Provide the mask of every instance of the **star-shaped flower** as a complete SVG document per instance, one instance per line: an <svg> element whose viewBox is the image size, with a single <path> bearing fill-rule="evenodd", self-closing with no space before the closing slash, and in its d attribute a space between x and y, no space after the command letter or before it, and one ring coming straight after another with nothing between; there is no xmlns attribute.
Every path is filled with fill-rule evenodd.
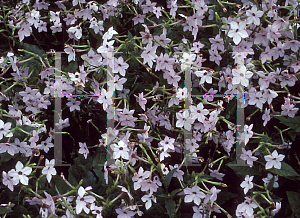
<svg viewBox="0 0 300 218"><path fill-rule="evenodd" d="M229 37L233 38L233 40L236 45L239 44L242 38L247 38L248 36L248 34L246 30L245 31L246 23L247 22L243 21L239 22L239 25L237 22L233 21L231 21L230 26L231 30L229 30L228 35Z"/></svg>
<svg viewBox="0 0 300 218"><path fill-rule="evenodd" d="M284 159L285 155L279 154L278 154L277 150L274 150L272 154L270 155L268 155L264 156L265 160L267 161L266 165L266 169L271 169L274 165L274 168L279 169L281 169L281 164L280 160L281 161Z"/></svg>

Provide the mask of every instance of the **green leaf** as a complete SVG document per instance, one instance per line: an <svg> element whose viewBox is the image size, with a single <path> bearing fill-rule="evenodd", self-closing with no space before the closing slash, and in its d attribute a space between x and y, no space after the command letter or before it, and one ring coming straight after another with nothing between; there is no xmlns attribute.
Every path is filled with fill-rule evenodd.
<svg viewBox="0 0 300 218"><path fill-rule="evenodd" d="M52 177L51 181L52 185L51 189L55 192L56 192L55 187L56 186L60 194L63 194L71 190L71 189L61 177L57 175L56 175ZM45 185L44 187L41 189L45 189ZM48 181L47 182L48 184Z"/></svg>
<svg viewBox="0 0 300 218"><path fill-rule="evenodd" d="M83 181L82 186L86 187L90 185L94 188L95 188L97 184L96 183L96 178L92 172L88 171L84 177L83 176Z"/></svg>
<svg viewBox="0 0 300 218"><path fill-rule="evenodd" d="M276 118L280 120L280 122L293 129L297 132L300 132L300 116L297 116L293 118L289 117L288 118L282 117L280 117L276 116Z"/></svg>
<svg viewBox="0 0 300 218"><path fill-rule="evenodd" d="M6 163L15 157L16 156L12 156L6 152L1 154L0 155L0 166L1 164L2 163Z"/></svg>
<svg viewBox="0 0 300 218"><path fill-rule="evenodd" d="M173 190L170 195L173 197L175 195L180 191L183 189L175 189L177 190Z"/></svg>
<svg viewBox="0 0 300 218"><path fill-rule="evenodd" d="M67 64L68 65L63 65L62 67L62 71L67 72L73 73L77 71L78 69L78 65L77 61L73 61Z"/></svg>
<svg viewBox="0 0 300 218"><path fill-rule="evenodd" d="M165 202L165 207L170 218L173 218L175 214L176 206L176 204L174 200L169 198L170 199L166 199Z"/></svg>
<svg viewBox="0 0 300 218"><path fill-rule="evenodd" d="M238 194L236 194L226 191L227 192L223 191L219 193L218 196L217 201L219 205L221 205L228 201L230 199L234 198L238 196Z"/></svg>
<svg viewBox="0 0 300 218"><path fill-rule="evenodd" d="M165 181L167 188L169 185L171 180L174 173L178 168L176 168L174 169L168 173L166 177L165 176Z"/></svg>
<svg viewBox="0 0 300 218"><path fill-rule="evenodd" d="M128 32L128 39L132 39L133 37L133 36L129 30Z"/></svg>
<svg viewBox="0 0 300 218"><path fill-rule="evenodd" d="M99 164L104 164L105 162L105 156L103 154L99 153L98 152L95 158L93 158L93 168L99 170L104 169L102 168L104 167Z"/></svg>
<svg viewBox="0 0 300 218"><path fill-rule="evenodd" d="M18 138L21 142L25 137L29 136L28 135L20 130L18 129L21 129L26 132L30 133L33 130L37 130L37 128L26 125L21 125L23 126L19 126L13 133L13 137L11 138L15 138L13 139Z"/></svg>
<svg viewBox="0 0 300 218"><path fill-rule="evenodd" d="M261 175L259 171L258 171L253 168L248 167L250 166L233 166L228 164L234 164L234 162L231 162L225 165L229 166L233 171L234 169L235 173L240 175L244 177L247 175Z"/></svg>
<svg viewBox="0 0 300 218"><path fill-rule="evenodd" d="M35 54L39 55L41 58L44 53L45 55L45 51L41 49L36 45L25 43L23 43L23 48L28 51L33 52Z"/></svg>
<svg viewBox="0 0 300 218"><path fill-rule="evenodd" d="M0 214L6 214L11 212L13 211L9 208L2 208L4 207L0 208Z"/></svg>
<svg viewBox="0 0 300 218"><path fill-rule="evenodd" d="M295 139L298 134L295 130L290 130L292 131L288 131L288 133L292 139L294 142L295 140Z"/></svg>
<svg viewBox="0 0 300 218"><path fill-rule="evenodd" d="M274 175L268 184L267 188L270 192L272 190L274 183L274 177L275 179Z"/></svg>
<svg viewBox="0 0 300 218"><path fill-rule="evenodd" d="M294 214L297 218L300 218L300 194L296 192L288 191L287 192L288 200L291 208Z"/></svg>
<svg viewBox="0 0 300 218"><path fill-rule="evenodd" d="M296 179L292 177L296 177L300 178L300 175L288 164L284 162L281 162L281 169L277 169L273 167L274 168L269 169L270 172L289 179L293 180Z"/></svg>

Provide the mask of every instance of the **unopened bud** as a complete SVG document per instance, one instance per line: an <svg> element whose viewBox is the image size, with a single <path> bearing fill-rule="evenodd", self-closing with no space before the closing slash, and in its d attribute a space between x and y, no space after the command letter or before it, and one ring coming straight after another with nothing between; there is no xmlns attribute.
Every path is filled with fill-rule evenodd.
<svg viewBox="0 0 300 218"><path fill-rule="evenodd" d="M228 187L225 183L221 183L221 186L224 187Z"/></svg>

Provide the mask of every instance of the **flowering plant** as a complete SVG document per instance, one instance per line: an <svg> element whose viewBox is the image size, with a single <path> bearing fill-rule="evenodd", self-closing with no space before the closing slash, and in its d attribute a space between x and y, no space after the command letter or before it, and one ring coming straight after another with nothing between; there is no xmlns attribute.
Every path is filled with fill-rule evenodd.
<svg viewBox="0 0 300 218"><path fill-rule="evenodd" d="M300 133L298 109L300 95L298 90L300 69L298 32L299 0L232 1L212 0L169 0L165 2L146 0L120 0L98 1L76 0L69 1L24 0L0 2L1 45L0 62L1 69L0 82L0 147L1 197L0 214L4 217L109 217L126 218L143 216L148 217L300 217L299 206L300 191L299 186L300 175L297 142Z"/></svg>

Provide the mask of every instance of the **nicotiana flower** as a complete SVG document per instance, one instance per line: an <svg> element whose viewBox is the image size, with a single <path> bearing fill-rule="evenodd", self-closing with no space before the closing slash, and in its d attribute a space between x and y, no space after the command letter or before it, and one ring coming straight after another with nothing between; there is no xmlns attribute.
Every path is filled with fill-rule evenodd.
<svg viewBox="0 0 300 218"><path fill-rule="evenodd" d="M195 54L190 54L185 52L184 54L183 52L182 58L180 60L181 66L181 70L185 70L186 68L191 66L192 62L195 60L196 56Z"/></svg>
<svg viewBox="0 0 300 218"><path fill-rule="evenodd" d="M178 90L176 94L176 97L180 100L182 100L186 98L187 96L187 88L183 87L185 88L178 88Z"/></svg>
<svg viewBox="0 0 300 218"><path fill-rule="evenodd" d="M83 154L86 160L88 153L89 155L89 151L87 147L85 142L83 143L79 142L80 149L79 149L78 153Z"/></svg>
<svg viewBox="0 0 300 218"><path fill-rule="evenodd" d="M145 205L147 211L152 205L152 201L156 203L156 198L153 194L153 192L151 192L147 195L145 195L140 199L144 202L146 202Z"/></svg>
<svg viewBox="0 0 300 218"><path fill-rule="evenodd" d="M78 190L78 196L76 200L76 214L80 214L83 209L87 215L90 211L90 210L87 206L87 204L92 203L96 200L95 197L91 196L84 195L86 194L88 190L91 190L91 186L90 186L85 189L81 186L80 186Z"/></svg>
<svg viewBox="0 0 300 218"><path fill-rule="evenodd" d="M47 159L46 158L45 165L45 166L42 171L42 174L46 175L46 177L49 183L50 183L52 176L52 175L56 175L56 172L57 174L55 167L54 169L55 159L53 159L50 161Z"/></svg>
<svg viewBox="0 0 300 218"><path fill-rule="evenodd" d="M145 49L142 53L141 56L143 59L143 64L148 63L149 67L152 68L153 64L154 61L155 63L155 58L157 57L156 52L157 46L152 46L151 44L147 44L146 48Z"/></svg>
<svg viewBox="0 0 300 218"><path fill-rule="evenodd" d="M238 23L234 21L231 21L230 26L231 29L229 30L228 35L229 37L233 38L233 40L236 45L239 44L242 38L247 38L249 36L246 30L245 31L246 23L245 21L242 21Z"/></svg>
<svg viewBox="0 0 300 218"><path fill-rule="evenodd" d="M184 199L184 203L185 201L186 203L194 201L194 203L195 203L199 206L201 202L201 199L205 198L206 195L201 191L200 190L198 186L194 186L191 188L188 187L184 189L184 194L186 195Z"/></svg>
<svg viewBox="0 0 300 218"><path fill-rule="evenodd" d="M2 176L3 180L2 181L5 186L7 186L12 192L14 189L14 185L16 185L19 183L16 180L4 171L2 172Z"/></svg>
<svg viewBox="0 0 300 218"><path fill-rule="evenodd" d="M253 209L257 208L258 206L257 204L253 202L251 198L247 197L245 197L246 200L242 203L237 206L236 213L238 217L253 217Z"/></svg>
<svg viewBox="0 0 300 218"><path fill-rule="evenodd" d="M252 181L254 177L254 176L249 177L249 175L246 175L245 180L246 181L243 181L240 185L243 189L244 187L244 194L246 194L249 190L249 189L253 188L253 184Z"/></svg>
<svg viewBox="0 0 300 218"><path fill-rule="evenodd" d="M183 127L187 130L190 131L191 129L191 125L193 121L193 120L190 116L189 111L186 110L182 113L176 113L176 117L177 119L176 123L176 127Z"/></svg>
<svg viewBox="0 0 300 218"><path fill-rule="evenodd" d="M77 39L80 39L82 36L82 28L79 26L74 26L76 27L71 27L67 30L70 32L74 34Z"/></svg>
<svg viewBox="0 0 300 218"><path fill-rule="evenodd" d="M15 169L11 169L8 173L9 176L14 178L12 179L14 180L18 183L20 182L24 185L28 185L28 180L29 180L27 176L28 175L32 172L32 168L30 167L24 167L24 165L19 161L18 161L15 167Z"/></svg>
<svg viewBox="0 0 300 218"><path fill-rule="evenodd" d="M12 132L8 133L10 130L12 124L10 122L4 123L1 119L0 122L0 140L4 137L12 137L13 135L13 133Z"/></svg>
<svg viewBox="0 0 300 218"><path fill-rule="evenodd" d="M113 145L113 152L114 150L113 157L115 159L117 159L121 157L128 160L129 158L129 149L125 143L124 144L123 140L120 140L118 143L118 145L114 144Z"/></svg>
<svg viewBox="0 0 300 218"><path fill-rule="evenodd" d="M167 152L168 149L172 149L173 151L175 149L174 146L175 139L174 138L170 138L167 136L166 135L164 140L160 142L160 145L163 146L165 152Z"/></svg>
<svg viewBox="0 0 300 218"><path fill-rule="evenodd" d="M274 165L274 168L279 169L281 169L281 162L284 158L286 156L282 154L278 154L277 150L274 150L271 155L265 155L264 157L267 162L266 165L266 169L271 169Z"/></svg>
<svg viewBox="0 0 300 218"><path fill-rule="evenodd" d="M242 160L246 160L248 165L251 167L253 166L253 161L255 161L259 158L255 157L252 156L252 151L250 150L247 151L243 148L242 147L243 155L242 153L240 157Z"/></svg>
<svg viewBox="0 0 300 218"><path fill-rule="evenodd" d="M262 179L267 185L268 185L271 180L272 180L273 176L271 173L268 173L267 177ZM277 174L274 178L273 188L274 186L274 188L278 188L279 186L278 181L277 183L278 179L278 175Z"/></svg>
<svg viewBox="0 0 300 218"><path fill-rule="evenodd" d="M252 77L253 73L249 71L248 72L246 68L243 64L236 69L233 69L232 72L233 77L234 75L232 82L233 85L241 84L246 87L248 87L249 83L249 79Z"/></svg>

